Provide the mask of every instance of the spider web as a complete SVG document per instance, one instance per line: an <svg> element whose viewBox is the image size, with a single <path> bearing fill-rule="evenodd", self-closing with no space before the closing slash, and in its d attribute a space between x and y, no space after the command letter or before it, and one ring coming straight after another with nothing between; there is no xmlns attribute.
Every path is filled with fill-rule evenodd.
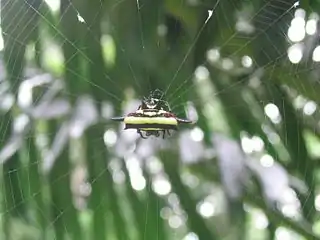
<svg viewBox="0 0 320 240"><path fill-rule="evenodd" d="M277 203L283 215L292 218L311 215L308 201L317 201L316 193L305 188L315 187L316 183L306 172L312 167L300 161L293 168L298 169L294 187L304 189L306 198L288 186L291 178L280 165L289 167L290 151L303 155L305 145L300 143L300 122L308 121L312 127L317 118L318 82L302 83L302 76L317 75L316 63L319 59L319 50L316 43L317 16L309 15L294 1L265 1L259 8L249 1L219 0L212 4L193 1L176 2L184 10L186 6L203 10L203 20L192 25L190 32L183 32L183 24L188 24L186 19L169 18L169 23L158 19L158 38L151 42L144 9L153 9L147 2L138 0L134 3L127 1L113 1L108 8L126 18L125 10L134 6L137 17L133 41L139 49L134 49L120 37L130 35L123 33L117 23L109 21L102 42L105 61L111 65L112 45L122 50L117 57L125 61L125 66L120 66L128 75L129 83L116 77L119 72L108 69L100 74L105 78L103 83L88 78L85 71L79 67L65 70L78 80L86 82L97 99L108 100L103 103L84 96L77 96L78 92L54 82L55 75L42 74L38 69L26 73L29 82L23 87L11 86L11 91L16 94L20 91L21 104L28 105L30 87L43 84L47 94L40 95L50 100L50 90L63 88L63 96L68 96L77 107L70 107L63 98L52 105L44 105L32 114L42 117L49 106L51 110L47 118L64 113L71 109L79 109L73 114L74 121L55 128L60 129L39 134L39 145L44 149L41 153L44 160L33 162L31 166L41 165L46 173L52 169L58 156L64 154L63 147L71 134L71 165L59 176L54 175L35 192L27 198L22 197L19 205L6 207L7 200L2 193L1 227L5 226L6 216L18 211L18 220L13 225L12 231L16 239L21 239L19 228L23 225L29 239L39 238L41 226L34 216L25 219L19 210L22 205L35 204L34 208L42 209L37 198L47 188L71 181L72 202L62 200L64 209L54 205L50 207L56 210L52 218L43 211L43 218L49 240L56 223L62 224L66 236L72 238L69 225L74 206L80 213L80 225L85 233L89 234L88 223L93 213L89 210L104 211L105 225L115 227L107 235L113 239L128 239L132 231L137 240L140 234L128 227L136 218L128 200L134 196L148 200L143 213L144 217L143 239L150 237L150 229L157 229L157 239L198 239L206 230L194 234L187 210L187 200L178 198L184 196L183 187L177 189L171 185L173 180L184 183L197 201L198 221L216 224L220 217L226 215L220 196L224 193L232 200L240 198L247 174L239 174L245 166L257 175L268 203ZM177 139L140 141L136 132L122 131L123 127L105 123L106 132L88 136L100 147L104 144L111 150L107 168L100 165L95 179L89 179L82 147L86 144L80 137L90 124L95 123L97 112L96 106L102 107L105 118L109 118L115 114L124 114L135 111L143 97L156 88L160 88L165 94L163 98L168 101L174 114L183 116L186 108L188 117L201 121L189 130L183 129ZM70 41L62 30L32 4L25 2L43 24L55 34L44 48L47 72L53 72L62 65L62 42L74 46L75 54L90 66L97 64L88 54L86 47ZM201 182L195 174L182 173L179 179L171 169L179 167L165 160L175 158L162 151L155 155L154 150L179 148L183 164L197 164L200 159L218 157L217 166L220 170L223 188L210 183L208 189L198 193L197 188ZM236 112L234 120L241 127L255 124L242 106L246 102L233 100L241 97L246 93L245 100L259 99L255 104L263 106L264 113L256 118L264 118L265 125L259 130L244 132L241 138L241 147L247 155L260 161L247 161L236 143L217 134L214 138L215 151L203 144L207 138L211 139L211 132L234 134L225 119L238 109L243 113ZM97 13L93 19L87 19L79 3L72 2L63 13L85 32L83 37L93 39L98 46L101 40L95 37L94 21L102 11ZM249 222L247 239L255 239L257 233L263 237L266 233L270 218L255 207L246 205L245 210L253 220ZM24 162L10 171L18 174L18 186L26 192L34 182L30 165ZM87 206L94 181L113 185L102 194L97 205ZM303 228L294 232L284 227L270 226L275 228L276 239L302 239L295 233L308 232ZM173 31L181 33L179 45L173 43L172 47L164 50L163 39L170 30L168 25L173 26ZM294 105L307 119L299 118L298 123L292 122L286 104L293 101ZM152 55L157 54L157 49L169 55L176 51L175 59L163 57L163 62L153 60ZM282 142L289 150L272 155L273 148L268 145ZM230 230L214 226L214 232L226 240L232 234ZM259 92L255 95L249 92L238 93L240 85L254 90L263 85L266 92ZM22 133L28 119L23 114L18 117L16 126ZM23 45L23 38L3 32L3 36L14 42ZM166 238L160 235L161 222L154 223L154 219L164 222L164 229L172 229ZM1 122L1 135L5 136L12 118ZM19 154L29 156L34 149L24 143ZM276 45L271 39L287 39L285 47ZM164 74L159 76L152 76L152 69L160 67ZM34 61L36 50L28 48L26 54ZM8 1L3 1L2 12L9 11L11 6ZM24 19L23 6L14 19ZM271 84L273 80L287 86L281 89ZM48 1L52 11L59 6L54 4L59 1ZM286 220L280 219L277 223L290 227ZM236 15L231 17L227 7L232 7ZM317 133L317 129L310 127L310 135ZM157 86L160 77L164 77L163 85ZM119 223L125 224L127 229L122 232ZM211 120L205 125L201 120L205 117ZM277 133L277 128L284 129L283 136ZM105 210L107 200L113 210ZM295 89L302 89L305 96L301 96ZM297 132L289 133L288 128L297 128ZM289 71L284 73L280 70L283 65ZM116 197L116 201L109 201L108 196ZM319 158L319 151L313 150L315 156ZM254 49L258 56L249 51L250 47ZM98 149L97 156L106 150ZM103 2L95 1L99 6L103 7ZM64 16L60 16L58 26L62 21ZM142 63L149 64L144 67L139 67ZM52 145L46 142L53 138ZM106 173L109 177L106 182L104 177ZM298 139L290 145L292 138ZM133 188L126 191L128 184ZM148 58L150 62L142 61Z"/></svg>

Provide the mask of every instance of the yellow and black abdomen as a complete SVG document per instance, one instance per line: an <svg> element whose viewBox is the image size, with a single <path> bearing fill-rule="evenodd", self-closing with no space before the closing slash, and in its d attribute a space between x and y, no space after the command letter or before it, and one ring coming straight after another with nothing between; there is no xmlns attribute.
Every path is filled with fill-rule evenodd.
<svg viewBox="0 0 320 240"><path fill-rule="evenodd" d="M124 121L125 125L125 129L140 129L146 131L157 131L166 129L169 130L177 130L178 120L177 122L176 118L170 117L132 117L128 116L130 117L125 117Z"/></svg>

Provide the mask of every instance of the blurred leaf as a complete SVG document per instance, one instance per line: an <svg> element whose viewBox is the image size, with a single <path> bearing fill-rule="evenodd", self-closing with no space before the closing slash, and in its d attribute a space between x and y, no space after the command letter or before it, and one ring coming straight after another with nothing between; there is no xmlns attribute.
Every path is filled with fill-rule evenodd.
<svg viewBox="0 0 320 240"><path fill-rule="evenodd" d="M110 204L109 195L106 191L100 189L105 189L107 181L110 185L109 177L106 172L108 167L106 161L107 154L106 149L104 143L100 140L103 138L97 138L103 131L103 127L100 123L99 125L92 126L87 130L85 134L86 144L86 151L87 153L86 160L89 175L88 180L91 185L92 191L88 203L89 207L93 212L93 218L91 224L90 234L93 238L98 240L100 239L102 240L106 238L106 233L111 231L111 228L106 229L106 221L105 214L111 214Z"/></svg>
<svg viewBox="0 0 320 240"><path fill-rule="evenodd" d="M300 196L303 206L304 217L312 222L314 211L315 206L314 205L315 186L314 177L314 166L313 162L310 158L306 147L305 140L303 136L303 127L302 123L298 121L295 111L293 107L288 98L287 94L279 87L275 85L268 85L269 90L271 90L273 98L275 103L278 107L282 118L283 118L283 131L282 133L286 142L284 143L288 150L292 161L292 165L308 186L309 191L308 196Z"/></svg>
<svg viewBox="0 0 320 240"><path fill-rule="evenodd" d="M23 78L23 74L25 63L24 55L26 49L26 45L30 40L34 29L37 24L37 16L33 10L39 6L39 1L15 1L1 0L1 26L4 44L4 60L6 68L6 76L10 85L10 90L16 96L19 85ZM21 188L20 182L21 166L16 151L21 141L21 136L14 136L10 134L11 129L13 129L13 123L12 119L14 114L8 111L2 118L2 122L1 126L2 132L2 142L8 144L5 149L1 151L1 163L4 163L2 170L3 170L2 180L4 188L4 204L1 210L3 212L8 212L8 214L23 217L25 212L25 202L23 201L24 197ZM4 231L7 238L13 237L9 229L11 221L9 219L7 215L4 219ZM6 142L10 139L10 143ZM20 15L18 18L15 16Z"/></svg>
<svg viewBox="0 0 320 240"><path fill-rule="evenodd" d="M248 179L248 175L247 170L245 164L245 157L238 143L219 134L215 134L213 137L213 142L217 153L217 157L220 169L223 184L226 189L226 192L231 199L240 199L243 194L243 188L246 183Z"/></svg>
<svg viewBox="0 0 320 240"><path fill-rule="evenodd" d="M132 1L71 0L63 1L17 0L1 0L1 27L4 39L4 51L0 50L0 103L1 115L0 140L1 192L1 239L102 239L186 239L196 234L199 239L262 239L269 230L269 239L277 237L279 226L285 226L289 233L298 233L308 239L319 239L312 230L314 220L318 179L317 130L319 115L316 103L320 100L317 93L319 68L312 58L320 34L306 34L305 39L299 43L304 46L302 59L298 65L288 62L288 47L293 44L286 37L290 23L297 9L302 6L307 9L306 22L317 7L317 1L245 1L237 0L197 1L159 0L151 2L146 0ZM123 131L123 124L111 123L108 118L136 110L141 98L155 88L163 90L170 105L179 117L185 117L186 107L192 110L196 124L181 128L168 139L154 139L142 140L135 131ZM300 197L295 202L304 215L301 219L288 218L282 208L286 204L285 191L289 190ZM261 208L268 218L268 228L255 230L256 216L249 210L244 212L244 204ZM268 103L276 104L282 118L278 124L267 118L265 108ZM248 154L241 150L242 135L248 136L260 149ZM314 101L315 113L306 118L305 107L295 107L300 98ZM172 190L168 195L160 195L158 178L166 179ZM212 201L212 217L204 219L203 204ZM139 192L134 185L138 173L147 186ZM133 158L138 172L132 173L131 165L123 166L118 162L129 163ZM58 60L59 70L47 66ZM45 74L35 66L51 69ZM265 166L264 157L270 158L270 166ZM180 228L173 226L179 217ZM5 71L1 64L2 56L5 61ZM162 164L155 157L160 156Z"/></svg>
<svg viewBox="0 0 320 240"><path fill-rule="evenodd" d="M126 166L123 166L123 170L125 175L125 187L127 196L129 200L129 203L133 212L133 217L135 221L135 226L137 230L138 239L144 239L146 235L145 233L146 231L146 224L144 216L141 214L144 210L145 205L144 205L143 201L140 200L138 195L131 186L130 177L128 170Z"/></svg>
<svg viewBox="0 0 320 240"><path fill-rule="evenodd" d="M276 203L281 201L283 197L283 192L289 188L289 177L285 169L279 164L275 162L269 167L262 166L256 159L251 159L246 162L248 166L255 175L256 175L260 182L262 187L263 192L265 196L265 200L271 205L269 206L275 206Z"/></svg>
<svg viewBox="0 0 320 240"><path fill-rule="evenodd" d="M235 239L245 239L246 234L245 231L245 212L243 208L243 204L242 199L244 192L244 188L248 179L248 174L245 163L245 157L239 145L234 141L228 139L221 135L214 134L213 138L213 142L217 153L217 157L219 165L221 177L221 180L226 192L229 213L230 225L238 227L234 228L231 227L229 234Z"/></svg>
<svg viewBox="0 0 320 240"><path fill-rule="evenodd" d="M49 151L45 157L44 160L44 164L43 166L46 173L51 171L52 168L57 160L57 159L62 152L67 146L69 140L69 126L68 122L64 122L64 124L63 122L58 130L57 128L56 134L51 136L52 141L52 144Z"/></svg>
<svg viewBox="0 0 320 240"><path fill-rule="evenodd" d="M261 0L256 2L257 7L255 8L259 9L263 6L263 11L260 11L254 16L253 23L257 32L250 43L252 42L254 56L257 66L264 68L265 66L277 64L280 60L287 56L287 41L284 35L285 31L287 33L288 23L292 18L293 13L295 10L294 5L297 1L296 0L282 1L275 0L265 1Z"/></svg>
<svg viewBox="0 0 320 240"><path fill-rule="evenodd" d="M29 192L26 195L27 199L32 201L28 201L29 208L35 210L35 219L34 224L39 230L41 239L46 240L46 233L48 224L48 220L46 216L48 215L48 206L43 199L45 192L44 190L46 186L44 183L44 179L41 173L41 168L40 153L37 148L35 139L32 135L25 140L27 140L24 147L26 151L28 158L28 166L26 176L27 174L26 182L27 186L25 188Z"/></svg>
<svg viewBox="0 0 320 240"><path fill-rule="evenodd" d="M265 142L265 146L269 153L271 155L276 159L278 159L278 152L272 144L269 144L269 140L267 134L262 130L262 126L260 121L263 121L262 118L259 119L256 106L253 100L250 92L246 91L247 90L240 85L237 84L245 77L241 76L235 78L230 76L226 76L218 74L215 74L216 76L212 81L214 85L218 92L220 92L219 97L223 105L229 124L232 128L231 129L231 134L236 138L240 137L241 130L247 131L249 135L253 136L258 135ZM209 69L213 76L213 69Z"/></svg>
<svg viewBox="0 0 320 240"><path fill-rule="evenodd" d="M288 86L292 89L297 90L301 95L305 96L319 104L320 102L320 98L318 93L320 90L320 86L317 80L312 77L308 77L312 74L310 74L311 69L308 74L306 70L302 70L295 72L294 70L293 72L288 69L284 70L280 68L276 68L271 72L272 76L278 76L270 78L273 79L275 84L284 84ZM315 73L318 74L317 69L315 69ZM299 82L299 85L297 85L297 82Z"/></svg>
<svg viewBox="0 0 320 240"><path fill-rule="evenodd" d="M88 96L80 96L77 100L74 107L74 111L72 115L71 114L70 131L71 136L77 137L82 136L82 133L84 133L86 129L98 122L100 120L98 115L98 111L95 105L94 99L92 97Z"/></svg>
<svg viewBox="0 0 320 240"><path fill-rule="evenodd" d="M180 158L183 162L188 163L192 163L197 162L202 159L206 157L206 147L203 142L199 141L196 141L193 139L190 131L182 131L179 136L179 148Z"/></svg>
<svg viewBox="0 0 320 240"><path fill-rule="evenodd" d="M69 113L70 109L70 105L68 101L65 99L56 99L49 103L41 103L43 104L37 106L32 112L33 117L39 119L46 119L59 118L64 116ZM48 110L49 108L49 112Z"/></svg>
<svg viewBox="0 0 320 240"><path fill-rule="evenodd" d="M93 212L93 216L90 228L90 233L93 238L99 240L105 239L107 235L114 234L119 239L125 239L127 235L127 231L123 229L124 225L124 221L116 199L116 195L107 162L109 159L109 154L103 140L103 134L105 130L103 124L98 123L88 128L85 133L87 158L86 162L89 174L88 179L92 189L89 199L89 207ZM100 115L100 107L103 101L109 97L103 89L106 88L107 81L105 73L105 67L102 52L102 47L100 41L102 33L101 32L100 23L102 16L102 1L88 1L79 6L81 14L90 28L86 28L86 34L83 39L86 47L85 51L87 58L91 60L83 59L86 69L85 76L89 79L90 85L90 91L93 96ZM105 214L111 215L114 228L110 227L106 230L107 222ZM73 84L77 84L77 78L75 78ZM74 20L77 17L72 13ZM76 54L76 49L71 50ZM109 187L106 189L106 182ZM76 40L75 35L72 39ZM113 86L111 82L109 86ZM70 85L71 89L74 86ZM101 190L104 189L108 191Z"/></svg>
<svg viewBox="0 0 320 240"><path fill-rule="evenodd" d="M30 121L28 117L26 115L22 114L15 119L14 124L15 128L14 128L10 137L0 150L0 163L1 165L6 163L17 151L21 147L27 133L28 134L29 134L30 126Z"/></svg>
<svg viewBox="0 0 320 240"><path fill-rule="evenodd" d="M71 168L69 160L69 156L68 145L63 148L61 153L57 156L53 165L49 173L49 177L51 197L51 206L52 216L51 220L55 229L56 239L66 239L66 235L70 235L75 239L81 239L82 235L77 215L73 203L72 195L70 187L70 176Z"/></svg>
<svg viewBox="0 0 320 240"><path fill-rule="evenodd" d="M190 195L186 187L183 183L178 172L176 156L168 153L161 153L161 159L163 163L164 169L172 185L173 190L179 197L180 202L183 208L188 215L188 225L190 229L197 234L199 238L204 240L208 239L209 240L217 239L217 237L212 230L210 230L204 220L196 210L196 204L194 200Z"/></svg>
<svg viewBox="0 0 320 240"><path fill-rule="evenodd" d="M246 194L245 200L249 203L259 207L259 208L263 209L268 218L269 219L277 225L280 226L285 226L291 229L293 229L302 236L303 236L307 239L313 239L317 240L320 239L320 236L317 235L312 232L312 229L310 225L304 222L300 222L294 221L289 218L283 216L279 211L272 209L267 208L264 203L264 202L255 196L250 194Z"/></svg>
<svg viewBox="0 0 320 240"><path fill-rule="evenodd" d="M168 239L168 234L167 230L165 226L166 222L161 215L161 210L166 206L165 202L154 190L154 177L150 174L149 174L147 170L143 171L147 183L146 190L147 188L144 207L145 216L144 223L145 221L144 232L144 238L149 239L153 238L156 231L158 239L164 240Z"/></svg>

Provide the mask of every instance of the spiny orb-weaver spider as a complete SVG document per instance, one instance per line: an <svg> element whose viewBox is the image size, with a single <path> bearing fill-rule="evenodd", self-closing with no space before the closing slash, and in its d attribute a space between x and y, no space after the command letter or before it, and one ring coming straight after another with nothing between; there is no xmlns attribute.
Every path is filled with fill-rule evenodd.
<svg viewBox="0 0 320 240"><path fill-rule="evenodd" d="M161 133L164 140L166 132L170 137L170 130L178 130L178 125L183 123L188 124L192 123L192 120L178 118L174 113L172 113L169 105L167 101L162 100L163 94L160 90L156 89L155 91L151 93L148 97L142 100L141 104L135 112L130 113L125 116L119 117L113 117L112 120L117 121L122 121L126 124L124 129L137 129L137 133L140 134L141 138L146 139L151 136L159 137ZM145 137L143 134L144 131Z"/></svg>

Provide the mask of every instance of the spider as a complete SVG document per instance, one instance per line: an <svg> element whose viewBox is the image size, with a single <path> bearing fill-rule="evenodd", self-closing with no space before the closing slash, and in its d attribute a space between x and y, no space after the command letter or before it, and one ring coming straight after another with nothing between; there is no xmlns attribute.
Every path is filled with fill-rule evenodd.
<svg viewBox="0 0 320 240"><path fill-rule="evenodd" d="M174 113L172 113L169 105L167 101L162 100L163 93L157 89L149 95L149 97L143 99L141 104L135 112L130 113L126 116L122 117L115 117L111 120L118 121L124 121L125 125L125 129L137 129L137 133L142 137L140 138L146 139L150 136L160 137L161 133L164 140L166 133L170 136L170 130L178 130L178 125L182 123L192 123L192 120L178 118ZM146 132L144 137L143 132Z"/></svg>
<svg viewBox="0 0 320 240"><path fill-rule="evenodd" d="M163 95L164 95L162 91L158 89L157 89L153 92L151 92L148 98L144 98L144 99L138 109L138 110L143 109L141 110L148 109L153 109L164 110L170 112L171 110L169 105L167 101L162 100Z"/></svg>

